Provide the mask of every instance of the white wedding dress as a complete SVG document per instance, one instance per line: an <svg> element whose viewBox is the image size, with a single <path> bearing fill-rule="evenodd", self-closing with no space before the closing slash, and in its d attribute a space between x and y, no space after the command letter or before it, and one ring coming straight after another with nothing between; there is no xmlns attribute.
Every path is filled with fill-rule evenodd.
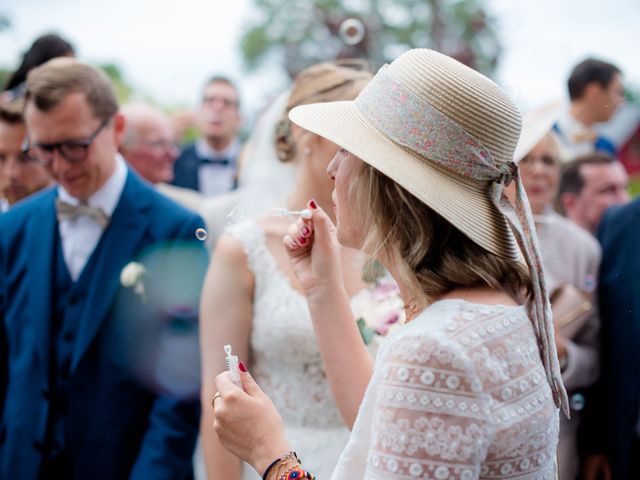
<svg viewBox="0 0 640 480"><path fill-rule="evenodd" d="M328 479L349 437L349 431L344 425L338 410L333 400L316 341L305 297L292 286L288 278L279 270L275 260L267 247L263 229L253 220L248 220L228 228L227 233L243 245L248 261L248 265L255 278L252 330L250 344L251 352L250 369L252 376L273 402L284 420L287 436L307 468L314 472L319 479ZM244 465L243 480L255 480L260 478L252 468Z"/></svg>
<svg viewBox="0 0 640 480"><path fill-rule="evenodd" d="M409 323L384 340L378 352L373 376L367 390L347 446L332 477L333 480L448 479L519 479L556 480L555 456L558 437L558 411L553 403L531 324L523 307L477 305L460 300L443 300L433 304ZM318 480L330 478L319 473Z"/></svg>

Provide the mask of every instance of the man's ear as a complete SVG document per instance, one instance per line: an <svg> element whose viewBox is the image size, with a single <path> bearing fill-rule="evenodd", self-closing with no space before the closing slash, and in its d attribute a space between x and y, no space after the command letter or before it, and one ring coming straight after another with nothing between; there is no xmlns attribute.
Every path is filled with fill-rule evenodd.
<svg viewBox="0 0 640 480"><path fill-rule="evenodd" d="M116 144L119 150L122 146L122 142L123 144L125 130L126 120L123 114L118 111L114 116L113 120L114 122L114 132Z"/></svg>
<svg viewBox="0 0 640 480"><path fill-rule="evenodd" d="M576 200L576 194L569 192L565 192L560 195L559 200L560 205L562 210L562 212L565 216L569 217L573 214L575 210Z"/></svg>

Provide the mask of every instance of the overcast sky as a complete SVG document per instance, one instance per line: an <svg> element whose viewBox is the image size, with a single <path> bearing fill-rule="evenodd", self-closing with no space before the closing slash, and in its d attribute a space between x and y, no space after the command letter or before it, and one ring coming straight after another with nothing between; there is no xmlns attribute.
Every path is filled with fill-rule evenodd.
<svg viewBox="0 0 640 480"><path fill-rule="evenodd" d="M73 43L81 60L98 63L115 62L122 70L128 82L165 105L195 105L204 79L214 73L223 73L237 79L243 93L247 112L251 114L263 101L284 86L286 81L280 73L269 72L250 76L243 72L238 44L241 29L251 12L252 0L62 0L0 0L0 12L8 14L12 22L11 29L0 34L0 65L15 69L22 53L38 35L51 31L58 32ZM640 90L640 0L487 0L488 9L497 17L500 37L505 50L494 79L508 91L524 111L545 101L565 97L565 82L572 65L591 54L614 62L624 70L625 80Z"/></svg>

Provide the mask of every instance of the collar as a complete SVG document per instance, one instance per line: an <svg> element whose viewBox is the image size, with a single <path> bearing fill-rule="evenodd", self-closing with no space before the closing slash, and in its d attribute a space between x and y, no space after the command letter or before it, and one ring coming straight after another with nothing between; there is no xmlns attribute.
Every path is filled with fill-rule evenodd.
<svg viewBox="0 0 640 480"><path fill-rule="evenodd" d="M7 212L9 210L10 206L6 198L0 198L0 214L3 213Z"/></svg>
<svg viewBox="0 0 640 480"><path fill-rule="evenodd" d="M562 132L566 132L568 135L572 134L585 132L589 132L594 130L593 128L582 123L571 114L569 107L567 107L563 115L559 118L557 122L559 125Z"/></svg>
<svg viewBox="0 0 640 480"><path fill-rule="evenodd" d="M92 207L96 207L102 209L111 218L124 188L127 176L127 168L124 158L119 154L115 154L116 165L113 173L101 188L88 198L87 204ZM73 205L79 204L80 200L70 195L62 186L58 186L58 195L60 199Z"/></svg>
<svg viewBox="0 0 640 480"><path fill-rule="evenodd" d="M214 159L228 159L233 163L240 153L241 146L238 138L235 138L227 148L221 151L213 149L203 138L198 138L195 143L196 154L201 158Z"/></svg>

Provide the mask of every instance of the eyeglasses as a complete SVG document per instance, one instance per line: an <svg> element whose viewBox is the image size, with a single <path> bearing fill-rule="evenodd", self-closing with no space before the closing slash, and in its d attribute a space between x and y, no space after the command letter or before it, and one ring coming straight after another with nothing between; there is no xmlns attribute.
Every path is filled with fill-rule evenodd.
<svg viewBox="0 0 640 480"><path fill-rule="evenodd" d="M179 150L180 146L176 142L165 140L153 140L151 141L142 141L138 144L154 149L171 150Z"/></svg>
<svg viewBox="0 0 640 480"><path fill-rule="evenodd" d="M71 140L54 143L31 143L29 137L25 138L22 149L24 156L30 160L46 167L50 166L53 160L56 149L62 157L70 163L75 164L85 161L88 155L88 151L97 136L107 125L113 116L109 116L103 120L97 129L90 135L84 139L76 140Z"/></svg>
<svg viewBox="0 0 640 480"><path fill-rule="evenodd" d="M216 103L221 103L224 108L238 108L238 102L237 100L225 97L213 96L205 96L202 100L203 105L212 105Z"/></svg>

